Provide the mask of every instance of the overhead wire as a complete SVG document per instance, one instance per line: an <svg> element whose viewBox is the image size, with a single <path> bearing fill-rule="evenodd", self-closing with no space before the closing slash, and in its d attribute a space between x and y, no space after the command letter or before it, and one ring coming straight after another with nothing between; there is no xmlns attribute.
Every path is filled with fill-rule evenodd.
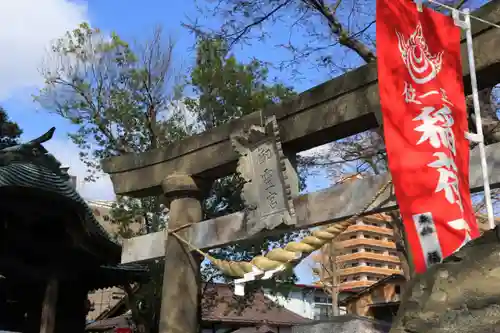
<svg viewBox="0 0 500 333"><path fill-rule="evenodd" d="M491 26L500 29L500 25L491 22L486 20L470 14L455 8L449 5L439 2L435 0L427 0L428 2L433 3L441 7L445 8L449 10L456 11L461 14L464 15L469 15L470 18L483 23Z"/></svg>

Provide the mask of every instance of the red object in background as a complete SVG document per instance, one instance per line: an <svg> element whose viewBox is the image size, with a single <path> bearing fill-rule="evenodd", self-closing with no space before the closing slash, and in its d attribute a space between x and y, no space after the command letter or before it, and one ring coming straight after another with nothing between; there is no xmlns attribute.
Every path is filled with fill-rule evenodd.
<svg viewBox="0 0 500 333"><path fill-rule="evenodd" d="M460 28L455 25L452 18L424 7L423 12L418 12L415 3L409 0L377 0L376 17L376 29L380 100L384 124L384 133L390 171L392 175L397 199L403 219L416 272L424 272L429 265L440 261L454 252L469 240L480 235L472 206L469 187L469 142L464 136L468 128L461 67Z"/></svg>
<svg viewBox="0 0 500 333"><path fill-rule="evenodd" d="M129 328L115 328L114 332L117 333L130 333L133 331Z"/></svg>

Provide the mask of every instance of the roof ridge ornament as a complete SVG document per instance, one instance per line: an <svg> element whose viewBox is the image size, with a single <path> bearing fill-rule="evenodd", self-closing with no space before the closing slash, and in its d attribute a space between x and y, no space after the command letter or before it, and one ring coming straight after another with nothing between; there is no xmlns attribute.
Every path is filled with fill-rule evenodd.
<svg viewBox="0 0 500 333"><path fill-rule="evenodd" d="M46 132L38 137L27 142L18 144L0 149L0 167L9 165L15 163L29 163L39 165L44 167L66 180L69 180L69 175L66 170L61 169L61 163L51 154L44 148L42 144L52 139L56 128L52 127Z"/></svg>

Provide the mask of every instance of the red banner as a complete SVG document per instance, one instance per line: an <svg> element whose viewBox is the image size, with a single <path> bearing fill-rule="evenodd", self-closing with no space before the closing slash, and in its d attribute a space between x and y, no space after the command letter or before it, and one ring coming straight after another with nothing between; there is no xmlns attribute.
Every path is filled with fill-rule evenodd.
<svg viewBox="0 0 500 333"><path fill-rule="evenodd" d="M460 30L451 18L424 7L423 12L418 12L415 3L410 0L377 0L376 17L376 28L380 100L384 124L384 133L390 169L416 272L423 272L431 265L440 261L454 252L469 240L480 235L472 206L469 187L469 142L464 136L468 128L461 67Z"/></svg>
<svg viewBox="0 0 500 333"><path fill-rule="evenodd" d="M114 333L130 333L133 331L129 328L115 328L114 331Z"/></svg>

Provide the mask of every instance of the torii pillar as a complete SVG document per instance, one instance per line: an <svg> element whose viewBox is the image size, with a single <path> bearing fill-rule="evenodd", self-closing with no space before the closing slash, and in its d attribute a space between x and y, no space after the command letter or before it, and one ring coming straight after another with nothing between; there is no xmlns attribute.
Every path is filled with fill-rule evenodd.
<svg viewBox="0 0 500 333"><path fill-rule="evenodd" d="M159 326L159 333L198 333L201 315L201 294L200 257L197 253L193 253L189 247L170 234L165 245L165 261ZM189 224L201 222L202 217L201 199L203 191L191 176L184 174L174 174L165 178L161 184L169 209L169 216L168 229L172 230ZM189 227L177 233L184 239L189 240L191 231Z"/></svg>

